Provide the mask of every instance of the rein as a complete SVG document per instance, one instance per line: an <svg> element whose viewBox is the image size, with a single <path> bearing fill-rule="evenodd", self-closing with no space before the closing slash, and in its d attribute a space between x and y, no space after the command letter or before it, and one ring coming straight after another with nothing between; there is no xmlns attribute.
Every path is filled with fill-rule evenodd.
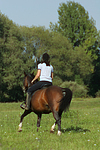
<svg viewBox="0 0 100 150"><path fill-rule="evenodd" d="M34 84L32 83L31 82L33 78L30 74L27 76L31 78L31 80L30 82L27 78L28 86L28 88L32 86Z"/></svg>
<svg viewBox="0 0 100 150"><path fill-rule="evenodd" d="M36 79L32 84L31 82L34 77L30 74L27 76L31 78L31 80L30 82L27 78L28 86L28 88L32 86L34 84L38 82L38 79Z"/></svg>

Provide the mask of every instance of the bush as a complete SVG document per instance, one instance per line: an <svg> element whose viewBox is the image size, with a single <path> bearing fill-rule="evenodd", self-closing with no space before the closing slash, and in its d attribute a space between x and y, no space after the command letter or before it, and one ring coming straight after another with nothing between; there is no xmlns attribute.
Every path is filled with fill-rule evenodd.
<svg viewBox="0 0 100 150"><path fill-rule="evenodd" d="M99 89L97 93L96 91L96 97L100 97L100 91Z"/></svg>
<svg viewBox="0 0 100 150"><path fill-rule="evenodd" d="M22 101L26 98L24 98L24 94L21 87L18 85L19 86L14 86L10 89L6 89L6 87L3 93L1 90L0 101L1 102L15 102ZM2 87L2 89L3 89L3 88Z"/></svg>
<svg viewBox="0 0 100 150"><path fill-rule="evenodd" d="M78 83L70 81L71 82L66 81L62 83L61 86L61 87L66 88L67 88L71 89L73 93L73 97L78 97L76 98L82 97L80 98L85 97L87 96L88 89L87 91L87 88L83 85L79 85Z"/></svg>
<svg viewBox="0 0 100 150"><path fill-rule="evenodd" d="M55 78L53 80L53 85L55 85L59 86L63 83L62 79L57 76L55 76Z"/></svg>

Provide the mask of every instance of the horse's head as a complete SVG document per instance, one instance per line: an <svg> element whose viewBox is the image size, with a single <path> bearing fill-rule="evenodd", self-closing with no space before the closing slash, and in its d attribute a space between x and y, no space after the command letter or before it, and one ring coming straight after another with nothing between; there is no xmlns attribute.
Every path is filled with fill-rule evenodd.
<svg viewBox="0 0 100 150"><path fill-rule="evenodd" d="M24 75L23 86L23 92L25 93L32 84L31 82L34 77L35 77L34 72L31 74L26 74L24 71ZM33 84L34 84L34 83L33 82Z"/></svg>

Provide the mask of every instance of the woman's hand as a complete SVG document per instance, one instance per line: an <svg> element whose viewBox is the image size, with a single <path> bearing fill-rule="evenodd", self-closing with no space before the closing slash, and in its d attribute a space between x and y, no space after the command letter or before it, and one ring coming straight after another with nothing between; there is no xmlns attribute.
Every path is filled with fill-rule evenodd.
<svg viewBox="0 0 100 150"><path fill-rule="evenodd" d="M34 78L31 82L32 84L34 82Z"/></svg>
<svg viewBox="0 0 100 150"><path fill-rule="evenodd" d="M41 71L42 70L38 70L36 75L32 81L30 82L32 83L37 79L40 77Z"/></svg>

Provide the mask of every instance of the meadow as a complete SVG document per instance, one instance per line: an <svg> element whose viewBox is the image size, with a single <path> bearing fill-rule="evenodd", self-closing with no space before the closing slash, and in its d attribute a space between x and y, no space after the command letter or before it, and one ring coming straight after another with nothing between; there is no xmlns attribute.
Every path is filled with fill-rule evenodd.
<svg viewBox="0 0 100 150"><path fill-rule="evenodd" d="M24 118L23 123L22 132L18 132L18 127L20 119L20 115L24 112L23 111L20 107L21 102L15 103L0 103L0 150L99 150L100 148L100 99L98 98L82 98L78 99L72 99L72 100L69 111L65 113L63 113L62 118L62 135L60 136L57 135L57 131L58 127L56 126L54 134L50 133L51 126L52 126L55 121L52 114L44 115L42 116L41 125L41 126L38 133L36 125L37 121L37 116L33 113L30 114Z"/></svg>

